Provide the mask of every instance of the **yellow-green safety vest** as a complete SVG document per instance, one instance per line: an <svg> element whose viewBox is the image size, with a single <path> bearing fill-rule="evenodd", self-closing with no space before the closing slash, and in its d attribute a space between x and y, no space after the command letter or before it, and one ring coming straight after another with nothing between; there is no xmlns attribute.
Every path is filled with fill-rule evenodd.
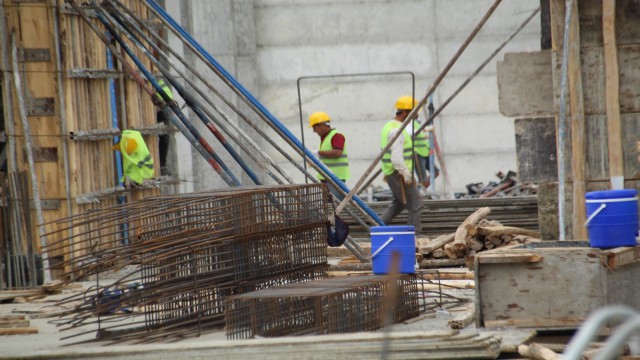
<svg viewBox="0 0 640 360"><path fill-rule="evenodd" d="M413 170L413 161L412 157L413 153L411 136L407 132L403 130L404 142L403 159L407 168L411 173ZM387 146L389 133L393 129L399 129L402 124L400 121L392 120L385 124L382 130L381 137L381 149L383 149ZM381 167L384 175L391 175L395 170L391 161L391 148L385 152L381 161Z"/></svg>
<svg viewBox="0 0 640 360"><path fill-rule="evenodd" d="M122 182L126 176L136 183L141 184L144 179L151 179L154 175L154 162L142 137L139 131L135 130L124 130L120 140L120 149L123 161L123 169L124 175L121 180ZM136 148L130 155L126 151L126 145L129 139L133 139L137 144Z"/></svg>
<svg viewBox="0 0 640 360"><path fill-rule="evenodd" d="M424 131L419 132L421 133L416 134L413 140L414 150L419 156L424 157L429 157L430 146L429 141ZM413 122L413 132L420 128L420 123L415 120Z"/></svg>
<svg viewBox="0 0 640 360"><path fill-rule="evenodd" d="M345 142L342 154L339 158L329 158L321 156L319 158L332 172L335 176L344 181L350 178L350 174L348 158L347 152L346 141ZM332 146L331 141L334 135L339 133L336 129L332 129L327 135L321 143L319 151L329 151L334 150ZM324 180L326 178L318 173L316 177L320 180Z"/></svg>
<svg viewBox="0 0 640 360"><path fill-rule="evenodd" d="M158 83L162 88L162 89L166 95L171 99L169 100L173 100L173 96L172 92L170 88L164 81L165 80L160 79L159 81L158 79ZM162 96L158 93L156 93L156 96L161 100L163 100Z"/></svg>

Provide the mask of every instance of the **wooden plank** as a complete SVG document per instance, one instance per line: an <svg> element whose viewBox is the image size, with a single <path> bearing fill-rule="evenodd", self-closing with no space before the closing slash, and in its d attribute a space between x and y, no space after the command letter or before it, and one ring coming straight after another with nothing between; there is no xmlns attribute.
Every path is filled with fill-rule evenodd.
<svg viewBox="0 0 640 360"><path fill-rule="evenodd" d="M480 253L476 255L477 261L481 264L489 264L512 263L535 263L539 262L543 260L543 256L539 254L531 252L514 253L502 252L496 252L494 253Z"/></svg>
<svg viewBox="0 0 640 360"><path fill-rule="evenodd" d="M36 327L22 327L18 328L0 328L0 335L18 335L37 334L38 332L38 328Z"/></svg>
<svg viewBox="0 0 640 360"><path fill-rule="evenodd" d="M12 300L17 297L27 297L34 296L42 294L43 293L39 290L10 290L6 291L0 291L0 301L3 301Z"/></svg>
<svg viewBox="0 0 640 360"><path fill-rule="evenodd" d="M618 247L620 248L611 249L604 252L602 255L606 257L605 262L610 269L615 269L625 265L631 264L640 261L640 247Z"/></svg>
<svg viewBox="0 0 640 360"><path fill-rule="evenodd" d="M46 48L21 48L18 55L20 62L46 62L51 61L51 54L50 49Z"/></svg>
<svg viewBox="0 0 640 360"><path fill-rule="evenodd" d="M523 328L534 328L538 329L553 328L578 328L587 318L565 318L561 319L540 317L534 317L536 318L522 319L490 320L484 320L484 326L488 328L514 327Z"/></svg>
<svg viewBox="0 0 640 360"><path fill-rule="evenodd" d="M584 99L582 83L582 68L580 56L580 37L578 3L577 1L573 1L571 21L569 25L568 82L570 102L571 124L571 171L573 183L573 215L572 222L573 226L571 238L583 240L588 238L585 224L586 220L586 216L585 201L584 197L586 185L586 145L585 135L586 127L585 122Z"/></svg>
<svg viewBox="0 0 640 360"><path fill-rule="evenodd" d="M607 131L609 162L609 173L612 189L622 189L624 180L623 154L622 145L619 93L619 80L618 61L615 32L615 16L616 0L610 0L608 1L603 1L603 16L602 14L605 75L605 103L607 119Z"/></svg>
<svg viewBox="0 0 640 360"><path fill-rule="evenodd" d="M11 328L20 328L29 327L31 321L27 320L16 320L4 321L0 320L0 329Z"/></svg>

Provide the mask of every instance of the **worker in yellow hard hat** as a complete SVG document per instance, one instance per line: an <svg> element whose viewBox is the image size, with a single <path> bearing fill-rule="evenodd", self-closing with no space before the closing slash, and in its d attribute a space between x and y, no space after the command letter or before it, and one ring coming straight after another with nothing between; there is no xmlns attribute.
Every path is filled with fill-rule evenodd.
<svg viewBox="0 0 640 360"><path fill-rule="evenodd" d="M386 224L390 224L393 218L406 208L408 212L408 224L414 226L417 235L422 229L421 216L423 202L413 178L413 144L410 127L404 129L401 135L383 155L381 162L381 167L386 181L389 186L393 196L392 201L380 218ZM397 99L395 106L395 117L384 125L381 134L381 148L385 148L396 135L404 121L412 121L406 119L417 103L412 96L403 96Z"/></svg>
<svg viewBox="0 0 640 360"><path fill-rule="evenodd" d="M143 180L152 178L154 175L154 162L144 141L139 131L133 130L124 130L118 143L113 146L113 149L121 152L123 164L123 176L121 181L128 177L133 183L142 184Z"/></svg>
<svg viewBox="0 0 640 360"><path fill-rule="evenodd" d="M346 146L346 137L336 129L331 128L330 123L331 119L327 113L319 111L309 115L309 126L312 127L314 132L320 136L320 146L316 154L322 163L326 165L333 173L337 177L344 182L350 178L349 164ZM326 181L325 177L318 173L317 178L321 181Z"/></svg>

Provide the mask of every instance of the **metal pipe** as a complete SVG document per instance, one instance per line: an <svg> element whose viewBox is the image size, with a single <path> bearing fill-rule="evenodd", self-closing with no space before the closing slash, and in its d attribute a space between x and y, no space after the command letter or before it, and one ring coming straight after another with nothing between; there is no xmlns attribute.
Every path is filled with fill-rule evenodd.
<svg viewBox="0 0 640 360"><path fill-rule="evenodd" d="M197 116L204 124L252 180L255 184L260 185L261 183L257 176L230 144L226 140L224 136L215 126L210 119L206 116L202 110L202 106L199 101L192 96L174 77L170 75L170 71L154 57L144 45L133 35L133 31L127 27L123 19L114 7L111 7L114 11L110 14L115 20L120 28L128 39L138 46L138 47L162 73L185 101L187 105L192 109ZM149 42L149 38L146 36L145 41Z"/></svg>
<svg viewBox="0 0 640 360"><path fill-rule="evenodd" d="M565 223L565 160L564 156L565 138L566 116L566 100L568 88L567 89L569 45L569 30L572 17L573 0L566 0L565 4L565 23L563 39L563 46L560 82L560 92L557 141L558 193L559 240L564 241L566 236Z"/></svg>
<svg viewBox="0 0 640 360"><path fill-rule="evenodd" d="M187 62L161 38L143 21L142 21L119 1L115 0L113 1L150 34L171 54L211 91L217 95L226 105L235 110L238 115L269 143L288 159L292 161L288 154L283 150L268 136L258 128L248 119L241 113L214 88L204 78L196 69ZM248 144L252 146L253 151L243 148L244 151L251 156L259 155L270 165L286 180L290 183L294 181L278 166L273 161L265 152L260 149L258 145L213 102L210 95L206 95L176 66L171 62L168 56L155 45L152 41L148 41L168 62L174 69L189 85L193 87L203 100L227 121L227 125L231 126ZM274 175L269 172L266 165L256 157L252 157L254 161L269 173L276 182L281 183L283 182ZM220 121L209 112L205 111L218 126L224 129L224 127ZM232 133L227 131L228 136L237 144L242 147L242 143L236 138L234 138Z"/></svg>
<svg viewBox="0 0 640 360"><path fill-rule="evenodd" d="M640 314L635 310L627 306L618 305L601 308L592 313L587 320L569 342L563 355L563 359L568 360L577 360L581 359L581 354L589 343L597 336L600 329L609 321L618 321L630 318L637 318Z"/></svg>
<svg viewBox="0 0 640 360"><path fill-rule="evenodd" d="M346 193L349 191L345 184L339 179L322 163L317 159L315 159L309 151L303 147L299 140L278 120L261 104L239 83L203 48L153 0L146 0L146 3L150 5L160 16L170 23L172 28L176 30L183 35L190 45L194 47L197 52L201 53L216 70L223 80L229 84L234 91L254 107L278 133L293 144L296 150L307 153L318 171L326 178L331 179L335 184L339 188ZM380 225L384 224L377 214L372 210L358 197L352 197L361 210L365 212L376 224Z"/></svg>
<svg viewBox="0 0 640 360"><path fill-rule="evenodd" d="M393 72L377 72L361 73L343 74L325 75L303 76L298 78L296 82L297 84L298 103L299 113L301 134L301 138L303 147L305 146L304 128L302 114L301 82L304 80L317 79L326 79L344 77L376 76L393 75L407 74L411 75L412 83L412 95L415 91L415 76L413 72L409 71L397 71ZM303 153L303 163L306 170L306 155L307 154Z"/></svg>
<svg viewBox="0 0 640 360"><path fill-rule="evenodd" d="M403 135L403 131L408 125L412 123L412 119L433 93L442 80L464 51L469 44L477 34L493 13L502 0L496 0L461 46L428 89L425 95L411 111L396 133L384 148L379 153L353 189L345 197L335 211L339 214L346 205L347 200L359 191L360 187L367 177L378 164L384 155L398 138Z"/></svg>
<svg viewBox="0 0 640 360"><path fill-rule="evenodd" d="M155 92L147 88L137 73L127 65L127 70L134 75L134 79L149 93L153 101L157 101L156 93L164 99L163 109L168 106L177 116L181 120L174 123L179 129L188 129L191 136L197 138L197 142L191 142L203 155L207 161L229 186L234 186L241 183L230 173L226 172L222 165L216 158L217 157L207 142L202 138L197 130L188 121L175 102L170 99L146 68L135 55L115 32L109 23L102 14L104 12L95 4L95 0L91 0L98 18L110 32L125 52L129 55L136 65L143 73L155 90ZM110 42L100 33L82 11L77 6L74 1L69 1L77 12L82 13L83 19L88 22L96 34L107 44ZM194 144L198 144L206 150L207 155ZM121 59L124 65L127 60ZM175 119L171 115L169 119Z"/></svg>
<svg viewBox="0 0 640 360"><path fill-rule="evenodd" d="M25 141L25 145L30 171L32 190L32 194L39 224L44 223L44 219L43 215L38 182L34 161L31 139L31 132L24 103L22 86L20 76L18 65L17 48L15 32L11 32L11 43L14 84L19 112L22 123ZM44 283L50 283L52 279L49 267L48 255L45 249L47 245L47 238L44 234L44 227L38 227L40 235L40 244L42 249L42 255L44 278ZM31 229L26 230L31 232Z"/></svg>

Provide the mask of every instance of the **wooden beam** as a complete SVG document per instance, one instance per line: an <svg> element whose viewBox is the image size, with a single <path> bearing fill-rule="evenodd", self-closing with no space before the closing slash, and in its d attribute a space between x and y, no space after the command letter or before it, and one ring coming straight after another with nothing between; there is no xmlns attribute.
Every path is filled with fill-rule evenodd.
<svg viewBox="0 0 640 360"><path fill-rule="evenodd" d="M612 189L623 189L624 175L622 139L620 114L619 91L619 75L615 28L615 16L616 0L602 1L603 18L602 16L605 75L605 104L607 120L607 131L609 162L609 175Z"/></svg>
<svg viewBox="0 0 640 360"><path fill-rule="evenodd" d="M516 253L498 252L493 253L479 254L476 258L478 263L485 264L493 264L516 263L536 263L541 261L544 259L541 255L531 252L520 252Z"/></svg>
<svg viewBox="0 0 640 360"><path fill-rule="evenodd" d="M568 79L570 102L571 124L571 169L573 184L573 239L584 240L588 238L585 224L586 220L585 195L586 187L586 145L585 136L586 130L584 106L584 98L582 84L582 68L580 54L580 36L578 2L574 1L571 11L572 15L569 30Z"/></svg>

